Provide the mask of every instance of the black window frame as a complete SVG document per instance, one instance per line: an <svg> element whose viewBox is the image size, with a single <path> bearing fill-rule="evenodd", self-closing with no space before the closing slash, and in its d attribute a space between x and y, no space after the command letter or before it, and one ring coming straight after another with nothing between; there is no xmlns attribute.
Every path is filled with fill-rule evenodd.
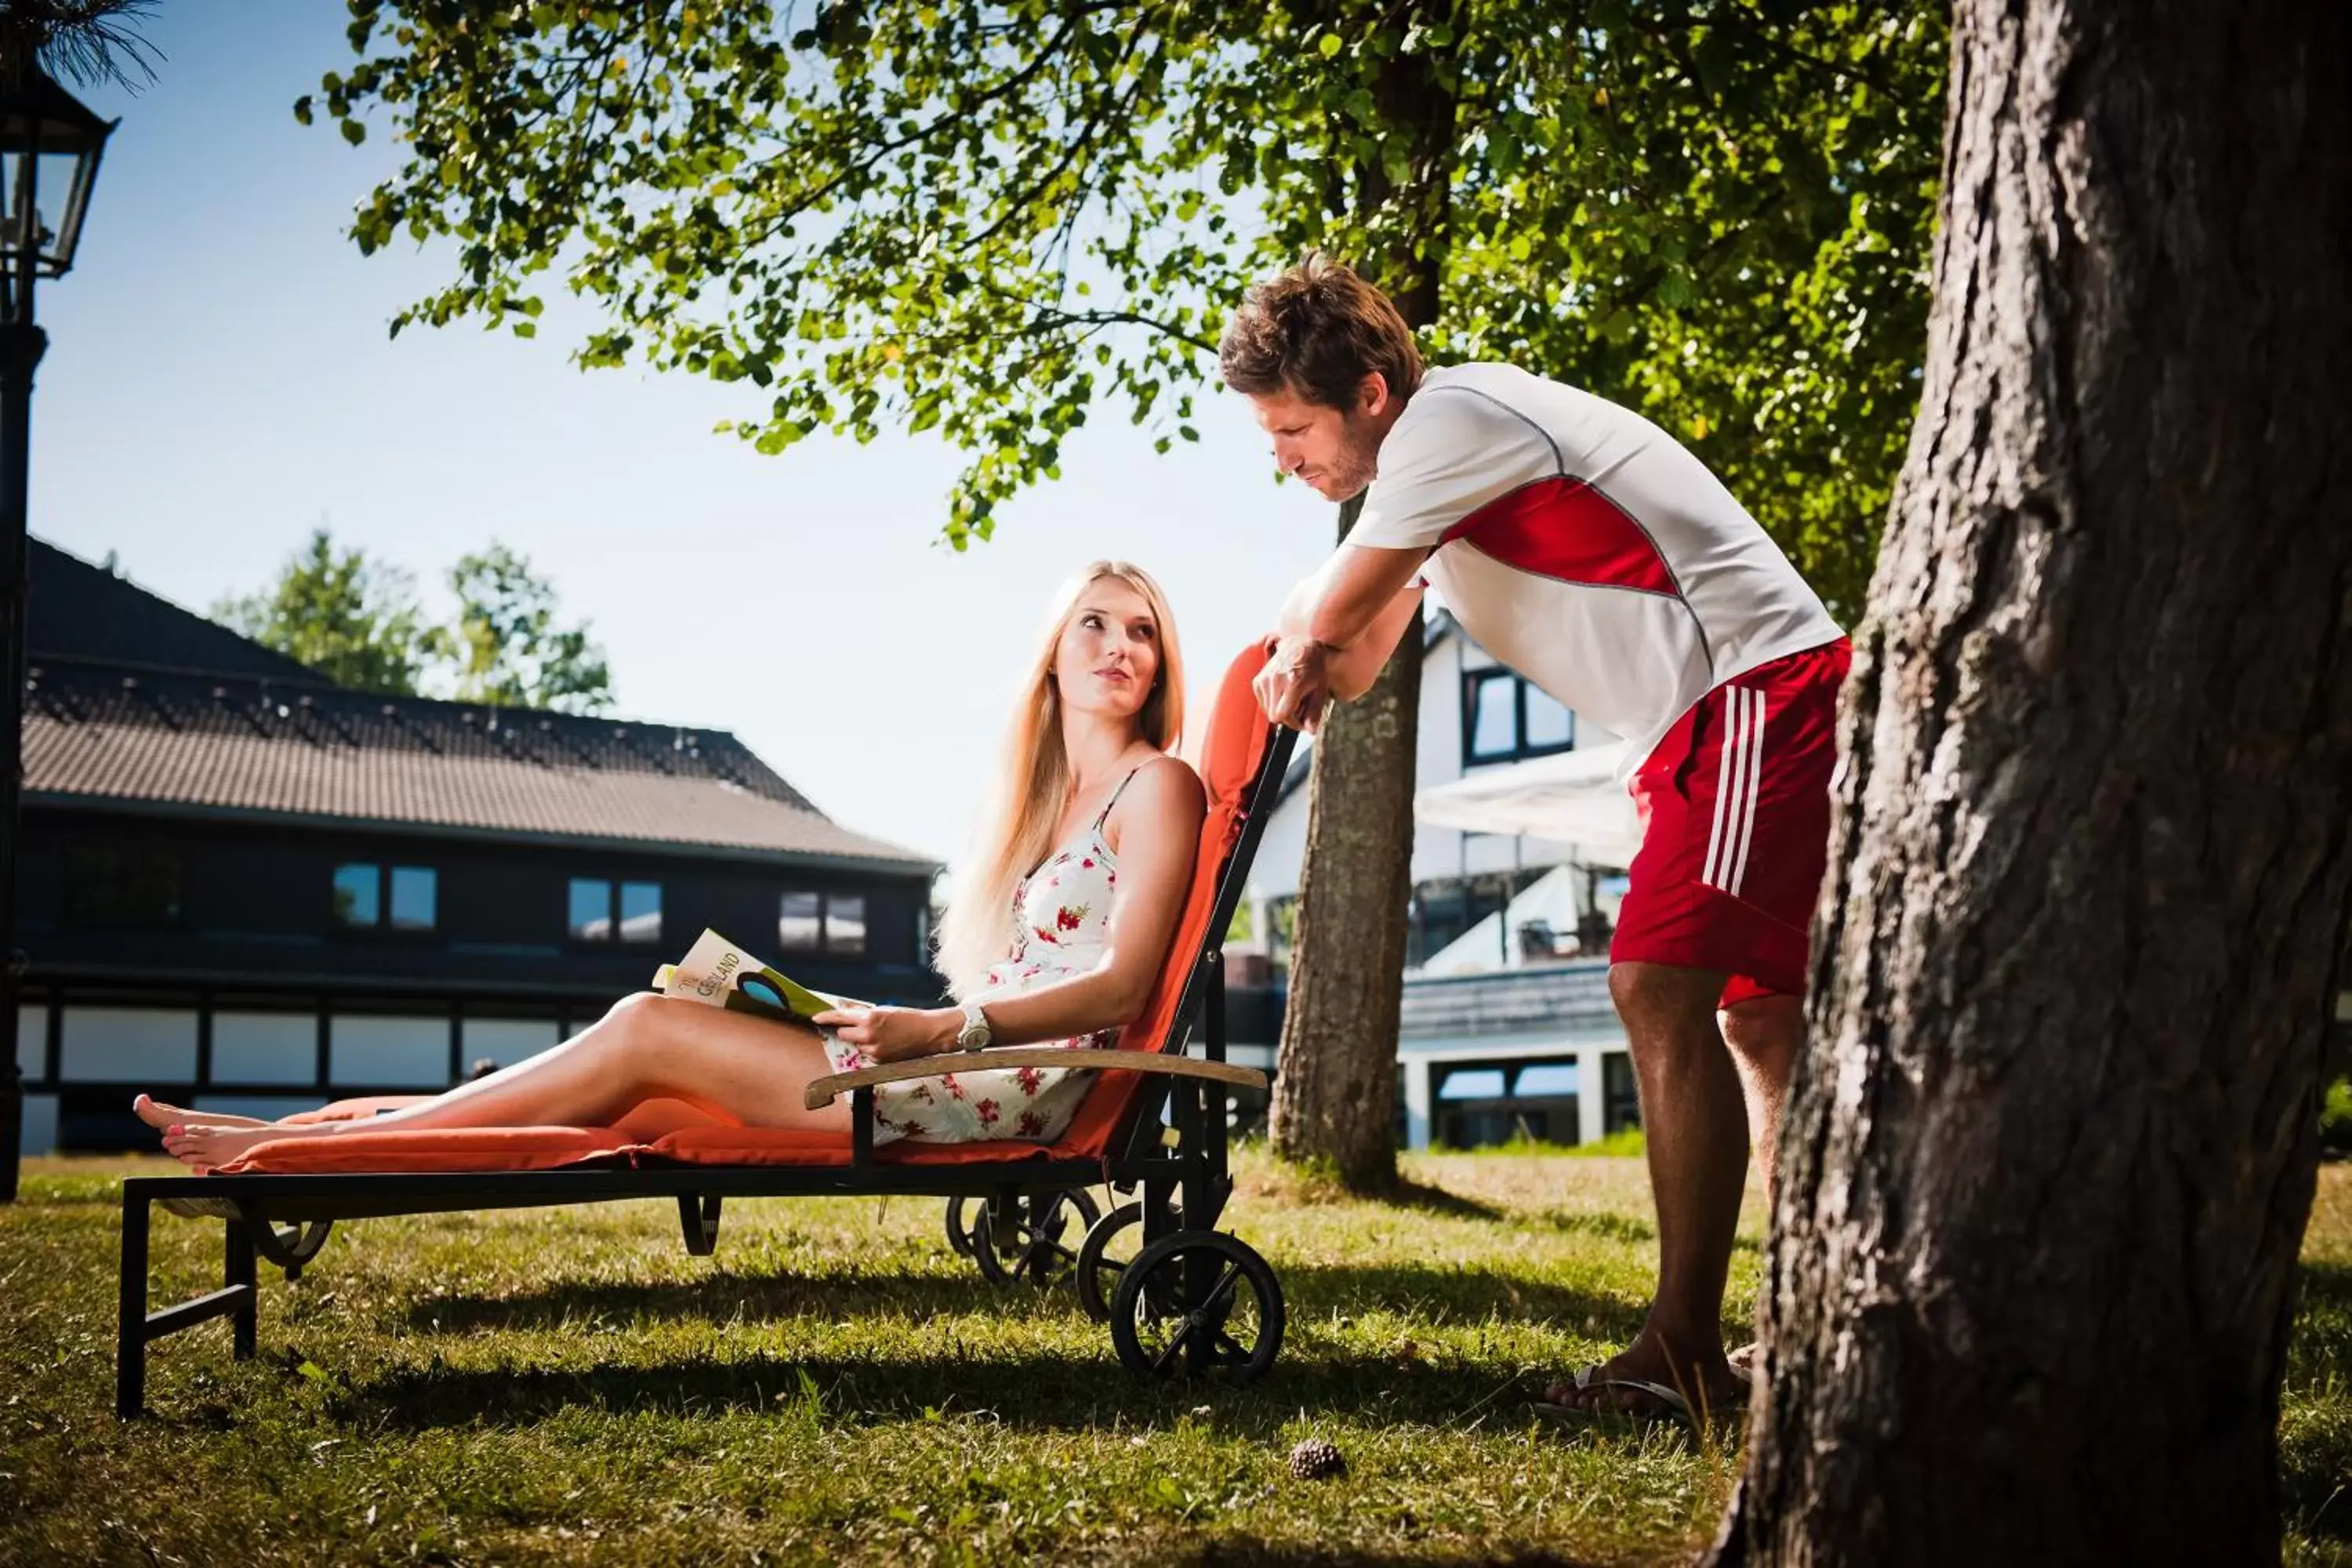
<svg viewBox="0 0 2352 1568"><path fill-rule="evenodd" d="M877 899L870 889L824 889L802 887L779 889L776 941L780 952L832 959L871 960L873 956ZM793 897L814 898L817 901L817 936L814 944L804 945L786 942L783 935L784 900ZM857 901L861 907L859 944L854 949L835 946L832 926L832 905L836 899Z"/></svg>
<svg viewBox="0 0 2352 1568"><path fill-rule="evenodd" d="M1530 746L1527 742L1528 696L1530 684L1517 673L1502 666L1464 670L1461 695L1460 734L1461 764L1465 770L1554 755L1572 751L1577 747L1577 717L1573 710L1561 705L1569 721L1566 742ZM1511 682L1512 745L1507 750L1482 752L1476 747L1476 727L1481 689L1488 683Z"/></svg>
<svg viewBox="0 0 2352 1568"><path fill-rule="evenodd" d="M667 885L656 878L603 875L577 875L567 878L564 914L564 939L570 946L601 951L609 948L655 948L664 940L663 930L667 921ZM600 883L604 889L606 934L602 936L583 935L574 928L572 918L572 890L581 883ZM625 934L622 906L625 888L650 886L656 890L656 930L650 936L632 937Z"/></svg>
<svg viewBox="0 0 2352 1568"><path fill-rule="evenodd" d="M331 927L336 934L366 940L429 941L440 935L439 867L409 862L351 858L335 860L329 878ZM332 906L336 879L343 870L359 866L372 870L375 875L376 917L369 922L361 922L345 919ZM395 924L393 916L393 879L395 872L423 872L432 879L432 919L424 925Z"/></svg>

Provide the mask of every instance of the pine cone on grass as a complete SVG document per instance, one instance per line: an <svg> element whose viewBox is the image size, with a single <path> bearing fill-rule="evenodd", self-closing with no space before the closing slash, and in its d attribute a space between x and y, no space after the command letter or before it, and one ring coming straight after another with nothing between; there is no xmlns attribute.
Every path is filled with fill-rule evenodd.
<svg viewBox="0 0 2352 1568"><path fill-rule="evenodd" d="M1301 1440L1292 1450L1288 1467L1295 1477L1303 1480L1318 1480L1344 1477L1348 1471L1347 1461L1339 1450L1330 1442L1317 1437Z"/></svg>

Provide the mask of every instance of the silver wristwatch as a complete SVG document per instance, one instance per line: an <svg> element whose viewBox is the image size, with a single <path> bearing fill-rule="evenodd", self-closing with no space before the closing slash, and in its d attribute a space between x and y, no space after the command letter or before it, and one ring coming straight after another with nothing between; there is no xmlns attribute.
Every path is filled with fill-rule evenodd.
<svg viewBox="0 0 2352 1568"><path fill-rule="evenodd" d="M956 1037L957 1047L967 1050L982 1050L989 1045L992 1037L990 1024L981 1005L976 1002L965 1003L962 1008L963 1024Z"/></svg>

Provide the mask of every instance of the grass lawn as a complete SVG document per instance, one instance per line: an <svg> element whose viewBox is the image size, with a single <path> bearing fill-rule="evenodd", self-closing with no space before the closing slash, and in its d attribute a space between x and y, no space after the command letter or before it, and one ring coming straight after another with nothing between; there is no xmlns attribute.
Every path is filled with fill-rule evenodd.
<svg viewBox="0 0 2352 1568"><path fill-rule="evenodd" d="M0 1238L0 1563L614 1562L618 1563L1646 1563L1684 1558L1708 1535L1738 1454L1670 1430L1559 1432L1525 1413L1532 1376L1601 1355L1636 1327L1654 1253L1643 1169L1633 1160L1464 1154L1409 1161L1429 1198L1408 1207L1328 1201L1247 1157L1227 1223L1273 1261L1288 1298L1289 1336L1273 1377L1244 1392L1132 1383L1067 1289L995 1290L944 1246L937 1203L873 1199L730 1203L715 1258L687 1256L667 1202L577 1211L367 1221L341 1227L299 1283L264 1266L259 1360L233 1363L224 1321L163 1342L151 1355L150 1421L124 1426L111 1416L116 1178L136 1162L35 1161ZM2352 1168L2323 1170L2283 1429L2291 1562L2352 1563ZM156 1306L216 1284L220 1226L155 1215ZM1300 1481L1286 1467L1291 1445L1310 1434L1336 1442L1351 1466L1344 1479ZM1754 1201L1734 1263L1735 1313L1745 1314L1759 1271Z"/></svg>

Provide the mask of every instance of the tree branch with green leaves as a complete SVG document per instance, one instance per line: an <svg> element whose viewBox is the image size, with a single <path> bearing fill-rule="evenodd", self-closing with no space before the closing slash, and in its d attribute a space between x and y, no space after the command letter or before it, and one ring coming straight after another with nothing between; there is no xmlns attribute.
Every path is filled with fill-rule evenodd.
<svg viewBox="0 0 2352 1568"><path fill-rule="evenodd" d="M389 121L407 156L360 207L352 235L371 252L403 236L448 247L451 281L394 318L393 330L467 320L533 336L551 284L592 304L600 319L574 351L585 367L636 363L745 384L746 408L723 427L772 454L819 429L867 441L887 429L935 433L971 456L941 519L950 542L988 537L1009 498L1058 474L1064 443L1091 417L1123 414L1163 448L1188 437L1224 315L1245 284L1318 247L1381 270L1417 258L1437 306L1424 333L1433 358L1507 357L1643 409L1695 446L1841 608L1858 605L1914 395L1942 86L1939 7L1695 3L1669 12L1623 4L1192 3L737 4L352 0L355 63L297 106L362 140L370 118ZM1439 166L1413 169L1396 84L1406 59L1443 86L1456 121Z"/></svg>

